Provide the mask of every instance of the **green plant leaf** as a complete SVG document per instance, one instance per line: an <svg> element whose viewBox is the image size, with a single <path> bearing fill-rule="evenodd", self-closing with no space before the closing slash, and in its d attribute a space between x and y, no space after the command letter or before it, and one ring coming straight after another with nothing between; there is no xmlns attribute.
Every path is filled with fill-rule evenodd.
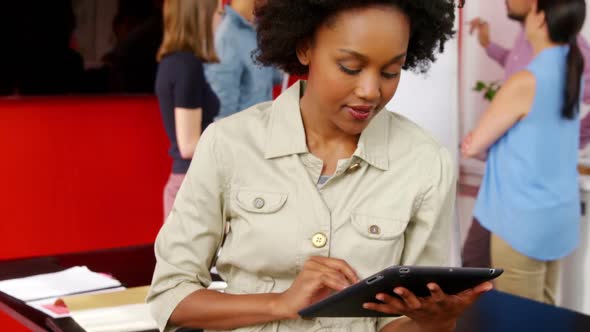
<svg viewBox="0 0 590 332"><path fill-rule="evenodd" d="M475 87L474 85L474 90L479 92L484 90L486 88L486 84L485 83L481 81L477 81Z"/></svg>
<svg viewBox="0 0 590 332"><path fill-rule="evenodd" d="M487 90L484 95L484 98L489 101L493 101L492 100L495 95L495 91L493 90Z"/></svg>

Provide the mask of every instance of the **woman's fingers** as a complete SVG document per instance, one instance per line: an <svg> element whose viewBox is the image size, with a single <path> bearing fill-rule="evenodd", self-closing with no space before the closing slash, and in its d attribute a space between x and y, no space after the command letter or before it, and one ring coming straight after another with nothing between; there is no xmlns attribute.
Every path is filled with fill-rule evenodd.
<svg viewBox="0 0 590 332"><path fill-rule="evenodd" d="M397 287L394 289L394 293L398 295L403 301L408 308L412 310L417 310L422 308L422 302L411 292L405 288L401 287Z"/></svg>
<svg viewBox="0 0 590 332"><path fill-rule="evenodd" d="M474 287L475 288L468 289L462 292L457 295L463 302L469 304L469 305L473 303L483 294L493 289L493 285L491 282L487 281L485 282Z"/></svg>
<svg viewBox="0 0 590 332"><path fill-rule="evenodd" d="M363 304L363 308L366 309L388 314L403 314L407 309L405 305L402 300L389 295L384 293L379 293L376 297L376 299L383 303L368 302Z"/></svg>
<svg viewBox="0 0 590 332"><path fill-rule="evenodd" d="M315 261L308 261L306 264L304 269L308 271L312 271L316 273L323 274L328 274L334 278L340 280L348 286L352 284L345 274L344 274L338 270L332 268L328 266Z"/></svg>
<svg viewBox="0 0 590 332"><path fill-rule="evenodd" d="M346 261L339 259L325 257L315 256L310 258L310 261L317 263L338 271L342 273L351 283L355 283L359 281L356 271L354 271Z"/></svg>
<svg viewBox="0 0 590 332"><path fill-rule="evenodd" d="M446 295L439 286L435 283L429 283L427 286L431 294L431 298L434 303L440 304L444 303L445 300L447 296Z"/></svg>
<svg viewBox="0 0 590 332"><path fill-rule="evenodd" d="M337 291L343 290L349 286L349 284L342 278L335 277L334 275L328 274L322 274L318 276L318 280L320 281L322 285L330 289Z"/></svg>
<svg viewBox="0 0 590 332"><path fill-rule="evenodd" d="M302 273L305 273L307 280L311 279L320 280L322 284L331 289L336 290L341 290L351 285L352 283L347 276L338 269L336 269L326 263L326 260L312 258L307 261L304 266Z"/></svg>

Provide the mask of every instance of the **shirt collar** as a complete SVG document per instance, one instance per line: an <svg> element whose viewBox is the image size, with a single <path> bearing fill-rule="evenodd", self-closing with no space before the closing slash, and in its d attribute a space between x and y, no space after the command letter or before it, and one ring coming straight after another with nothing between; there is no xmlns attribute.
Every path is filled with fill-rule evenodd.
<svg viewBox="0 0 590 332"><path fill-rule="evenodd" d="M356 150L354 155L362 159L371 165L382 170L389 170L389 142L390 118L387 113L389 112L384 108L374 117L362 133Z"/></svg>
<svg viewBox="0 0 590 332"><path fill-rule="evenodd" d="M253 25L237 12L229 5L225 5L225 14L226 18L230 19L234 22L240 25L244 26L253 30L254 29Z"/></svg>
<svg viewBox="0 0 590 332"><path fill-rule="evenodd" d="M305 85L305 81L299 81L284 92L273 102L265 144L265 159L271 159L296 154L309 153L306 143L306 137L300 110L300 98L302 89ZM384 171L389 169L389 118L386 114L387 110L383 109L375 117L361 135L357 149L353 155Z"/></svg>

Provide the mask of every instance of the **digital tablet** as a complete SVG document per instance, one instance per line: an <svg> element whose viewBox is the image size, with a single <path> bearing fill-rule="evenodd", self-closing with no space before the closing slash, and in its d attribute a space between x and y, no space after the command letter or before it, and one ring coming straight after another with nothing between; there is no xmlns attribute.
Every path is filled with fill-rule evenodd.
<svg viewBox="0 0 590 332"><path fill-rule="evenodd" d="M399 315L385 314L362 308L363 304L369 302L380 302L374 297L379 293L384 293L400 298L392 290L397 287L405 287L419 297L431 296L427 284L432 282L437 284L447 294L456 294L499 276L503 273L503 269L482 268L436 267L410 266L392 266L373 275L351 286L299 311L300 316L304 318L323 317L374 317L395 316Z"/></svg>

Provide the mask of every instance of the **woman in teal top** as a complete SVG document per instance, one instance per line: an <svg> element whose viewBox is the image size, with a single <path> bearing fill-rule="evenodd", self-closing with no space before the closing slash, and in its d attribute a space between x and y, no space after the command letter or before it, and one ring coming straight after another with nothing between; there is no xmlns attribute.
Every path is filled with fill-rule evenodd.
<svg viewBox="0 0 590 332"><path fill-rule="evenodd" d="M504 268L506 273L495 284L498 290L554 304L558 272L558 261L576 248L579 236L580 206L577 166L579 134L579 107L583 59L576 42L576 37L585 22L585 0L539 0L527 17L525 25L527 37L535 51L535 58L527 68L511 77L497 95L475 129L463 141L462 152L465 156L487 158L486 170L476 203L474 215L482 225L493 233L491 243L492 265Z"/></svg>

